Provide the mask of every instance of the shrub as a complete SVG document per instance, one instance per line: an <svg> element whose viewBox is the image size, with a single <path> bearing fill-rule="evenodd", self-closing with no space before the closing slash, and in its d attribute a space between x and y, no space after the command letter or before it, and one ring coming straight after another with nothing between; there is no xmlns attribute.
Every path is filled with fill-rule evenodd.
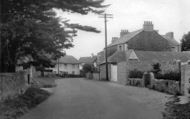
<svg viewBox="0 0 190 119"><path fill-rule="evenodd" d="M133 70L129 71L129 76L127 77L132 78L142 78L143 77L143 73L145 73L136 69Z"/></svg>
<svg viewBox="0 0 190 119"><path fill-rule="evenodd" d="M155 74L155 78L158 79L163 79L172 80L179 81L181 78L181 73L177 71L168 71L170 72L161 73L163 74L159 73Z"/></svg>
<svg viewBox="0 0 190 119"><path fill-rule="evenodd" d="M161 64L159 63L156 63L152 64L152 72L155 74L159 73L161 70Z"/></svg>

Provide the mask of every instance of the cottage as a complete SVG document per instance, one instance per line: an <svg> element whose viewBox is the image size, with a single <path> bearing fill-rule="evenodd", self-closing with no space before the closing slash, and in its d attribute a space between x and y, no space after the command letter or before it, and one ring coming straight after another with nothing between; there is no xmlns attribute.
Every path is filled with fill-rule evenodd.
<svg viewBox="0 0 190 119"><path fill-rule="evenodd" d="M190 59L190 55L188 53L184 53L180 52L180 44L174 39L174 35L173 32L166 33L165 35L160 35L157 30L154 30L154 26L153 26L152 22L144 22L143 27L142 29L132 32L127 31L129 30L122 30L120 33L120 37L113 37L112 40L111 44L109 44L107 49L108 55L107 54L108 59L109 75L109 79L113 81L117 81L120 79L122 79L121 76L125 76L125 80L126 78L127 70L130 70L135 68L140 69L144 71L147 71L151 69L152 62L153 63L157 63L155 62L161 63L162 67L162 69L167 70L167 68L173 68L172 63L170 62L174 62L178 60L185 61L189 60ZM105 52L103 51L99 53L98 54L97 61L100 67L100 77L101 79L105 79Z"/></svg>
<svg viewBox="0 0 190 119"><path fill-rule="evenodd" d="M53 72L55 72L56 74L60 73L58 74L67 74L78 75L80 74L79 65L80 64L78 60L74 57L69 55L65 55L67 56L62 57L59 59L58 59L54 68L52 68Z"/></svg>

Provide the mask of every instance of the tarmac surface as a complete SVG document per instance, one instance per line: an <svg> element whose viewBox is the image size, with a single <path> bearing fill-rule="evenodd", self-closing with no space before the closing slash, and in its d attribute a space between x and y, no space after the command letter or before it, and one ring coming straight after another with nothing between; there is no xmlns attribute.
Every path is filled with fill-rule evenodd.
<svg viewBox="0 0 190 119"><path fill-rule="evenodd" d="M90 80L79 78L65 78L57 80L56 79L57 87L53 89L53 95L48 99L44 102L39 105L28 113L21 117L21 119L162 119L162 112L164 108L164 104L169 96L169 95L161 93L144 88L135 87L129 86L125 86L121 85L111 82L98 81Z"/></svg>

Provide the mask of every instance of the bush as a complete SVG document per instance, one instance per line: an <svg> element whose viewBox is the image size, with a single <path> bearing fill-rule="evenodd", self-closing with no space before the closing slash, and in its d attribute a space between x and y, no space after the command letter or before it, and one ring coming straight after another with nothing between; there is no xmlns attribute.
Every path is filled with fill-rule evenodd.
<svg viewBox="0 0 190 119"><path fill-rule="evenodd" d="M177 71L168 71L170 72L162 73L163 74L159 73L155 74L155 78L158 79L165 79L170 80L179 81L181 78L181 73Z"/></svg>
<svg viewBox="0 0 190 119"><path fill-rule="evenodd" d="M42 102L50 96L50 93L46 91L42 90L38 88L35 88L31 87L26 90L24 94L18 96L13 98L8 98L2 102L0 102L0 118L7 119L15 119L19 117L25 113L30 109L36 106Z"/></svg>
<svg viewBox="0 0 190 119"><path fill-rule="evenodd" d="M142 78L143 77L143 73L145 73L136 69L133 70L129 71L129 76L127 77L132 78Z"/></svg>

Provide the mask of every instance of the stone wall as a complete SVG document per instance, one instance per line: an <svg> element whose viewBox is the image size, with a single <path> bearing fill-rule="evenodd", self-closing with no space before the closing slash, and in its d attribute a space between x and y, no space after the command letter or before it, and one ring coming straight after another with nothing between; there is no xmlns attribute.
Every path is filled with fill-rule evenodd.
<svg viewBox="0 0 190 119"><path fill-rule="evenodd" d="M144 75L142 79L140 78L128 78L127 85L142 87L145 87L155 90L166 93L175 95L180 94L180 88L179 81L167 80L163 79L159 79L159 80L154 78L150 78L150 84L146 85L145 83L147 82L145 81L146 79Z"/></svg>
<svg viewBox="0 0 190 119"><path fill-rule="evenodd" d="M95 80L99 80L99 73L93 73L93 79Z"/></svg>
<svg viewBox="0 0 190 119"><path fill-rule="evenodd" d="M141 78L128 78L127 83L127 85L135 86L139 87L143 87L144 85L143 83L143 79Z"/></svg>
<svg viewBox="0 0 190 119"><path fill-rule="evenodd" d="M117 79L119 84L121 84L126 85L127 83L127 77L126 66L126 62L120 62L119 64L118 62L117 69Z"/></svg>
<svg viewBox="0 0 190 119"><path fill-rule="evenodd" d="M27 82L28 82L27 77L27 73L22 71L23 72L11 73L0 73L0 100L2 99L6 99L8 97L12 97L19 94L24 92L27 88L28 87Z"/></svg>
<svg viewBox="0 0 190 119"><path fill-rule="evenodd" d="M179 82L177 81L168 80L158 79L160 80L156 79L151 79L151 84L149 88L154 89L152 90L157 90L158 91L167 93L175 95L180 94L180 89Z"/></svg>

